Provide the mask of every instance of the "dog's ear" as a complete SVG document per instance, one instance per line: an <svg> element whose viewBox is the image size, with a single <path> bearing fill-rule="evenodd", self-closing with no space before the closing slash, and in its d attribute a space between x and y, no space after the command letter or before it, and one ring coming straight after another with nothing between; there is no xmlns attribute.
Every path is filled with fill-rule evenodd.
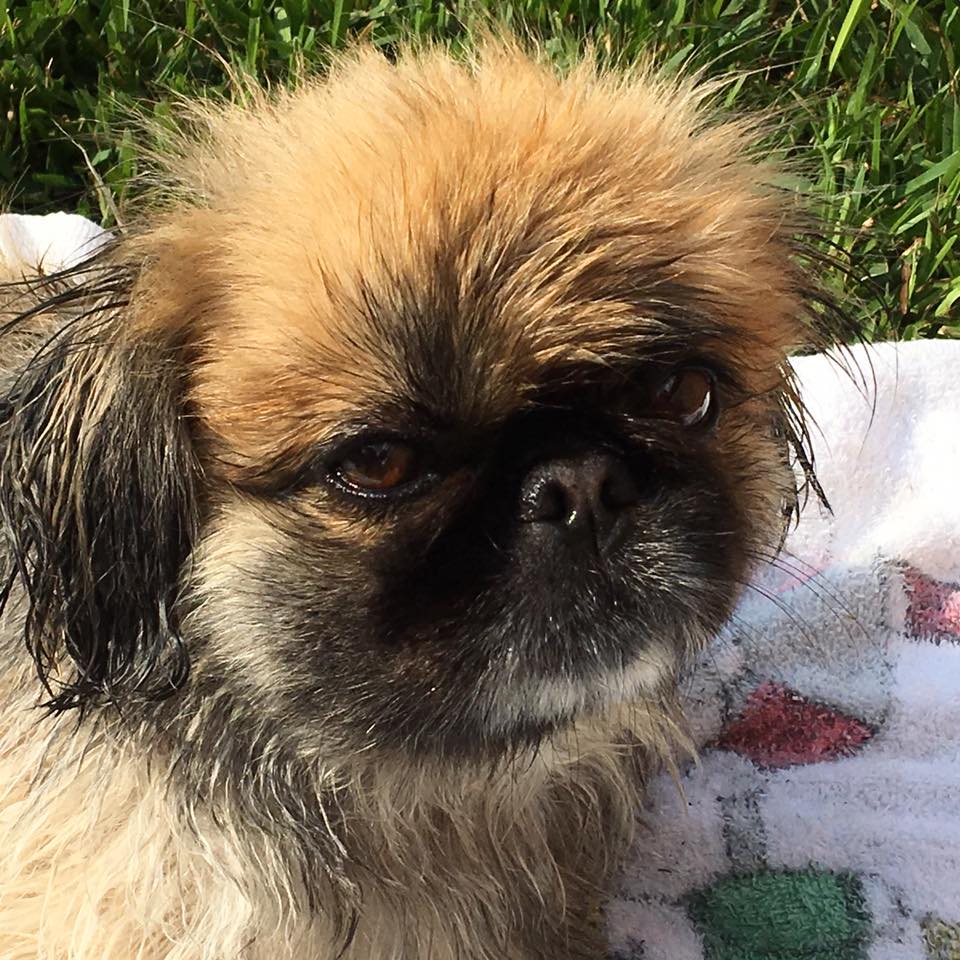
<svg viewBox="0 0 960 960"><path fill-rule="evenodd" d="M176 623L178 588L196 522L197 469L182 407L183 369L176 344L163 342L161 334L133 334L126 320L138 271L112 261L110 253L67 273L33 283L34 306L7 320L0 329L0 355L23 354L23 360L0 386L0 532L0 561L6 567L0 605L23 590L24 638L55 710L158 694L175 690L186 678L189 663Z"/></svg>

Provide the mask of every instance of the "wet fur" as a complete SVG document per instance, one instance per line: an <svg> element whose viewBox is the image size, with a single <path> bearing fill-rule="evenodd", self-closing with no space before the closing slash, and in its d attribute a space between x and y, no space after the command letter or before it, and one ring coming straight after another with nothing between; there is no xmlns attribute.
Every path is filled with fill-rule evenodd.
<svg viewBox="0 0 960 960"><path fill-rule="evenodd" d="M632 834L645 776L670 759L682 737L672 698L676 672L722 622L752 566L775 552L797 489L788 451L806 468L804 422L784 360L790 349L829 340L801 254L803 223L754 156L755 128L712 119L701 89L644 72L606 77L587 64L562 77L505 43L490 43L466 65L441 52L406 53L395 67L367 49L339 59L327 80L234 107L191 107L194 132L167 147L163 199L101 254L70 273L6 287L0 374L0 518L4 535L0 756L0 956L7 960L224 960L314 957L318 960L585 960L603 954L594 908ZM428 515L369 517L316 500L313 455L369 397L441 412L466 437L508 424L545 383L565 396L623 379L624 371L691 355L715 358L730 374L722 423L702 451L650 422L633 425L681 486L662 537L642 546L660 561L637 576L649 612L647 652L587 689L517 678L512 700L463 652L450 675L434 623L466 622L457 590L441 573L458 548L425 533L466 509L456 489ZM507 615L476 602L462 637L483 640L506 628L547 674L556 670L524 609ZM397 667L388 677L364 630L384 618ZM378 574L403 586L374 596L366 563L379 556ZM300 623L316 624L320 660L305 659ZM385 545L401 538L415 578L405 578ZM593 613L571 612L563 629L578 642ZM597 642L619 643L618 624Z"/></svg>

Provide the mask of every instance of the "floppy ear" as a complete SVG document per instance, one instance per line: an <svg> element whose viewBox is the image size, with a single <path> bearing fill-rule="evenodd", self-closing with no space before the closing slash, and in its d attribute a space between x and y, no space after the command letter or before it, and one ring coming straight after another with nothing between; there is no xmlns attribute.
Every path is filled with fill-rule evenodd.
<svg viewBox="0 0 960 960"><path fill-rule="evenodd" d="M174 691L186 679L189 663L177 628L177 586L189 551L196 518L197 470L181 406L183 372L176 346L129 332L124 323L136 272L99 257L73 270L33 284L39 304L0 326L0 355L14 353L3 344L31 345L8 386L0 388L0 517L5 544L0 559L6 568L0 605L23 590L25 607L24 638L55 710Z"/></svg>

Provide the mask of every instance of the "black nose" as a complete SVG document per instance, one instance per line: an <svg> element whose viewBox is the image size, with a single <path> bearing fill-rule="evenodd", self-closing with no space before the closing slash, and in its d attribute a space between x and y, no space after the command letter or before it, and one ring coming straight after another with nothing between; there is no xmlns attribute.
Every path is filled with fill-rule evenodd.
<svg viewBox="0 0 960 960"><path fill-rule="evenodd" d="M592 454L583 458L550 460L539 464L528 473L521 492L521 519L526 522L542 524L578 545L589 545L603 553L615 541L626 508L636 503L640 497L639 487L628 465L620 458L606 454Z"/></svg>

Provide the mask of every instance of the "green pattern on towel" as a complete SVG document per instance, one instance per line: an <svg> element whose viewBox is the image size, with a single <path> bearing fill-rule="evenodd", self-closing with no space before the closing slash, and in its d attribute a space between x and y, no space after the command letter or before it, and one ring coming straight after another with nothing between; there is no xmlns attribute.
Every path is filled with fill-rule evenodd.
<svg viewBox="0 0 960 960"><path fill-rule="evenodd" d="M726 877L694 895L688 903L689 912L703 938L707 960L866 960L865 946L870 924L859 881L854 875L808 870L795 872L761 872Z"/></svg>

